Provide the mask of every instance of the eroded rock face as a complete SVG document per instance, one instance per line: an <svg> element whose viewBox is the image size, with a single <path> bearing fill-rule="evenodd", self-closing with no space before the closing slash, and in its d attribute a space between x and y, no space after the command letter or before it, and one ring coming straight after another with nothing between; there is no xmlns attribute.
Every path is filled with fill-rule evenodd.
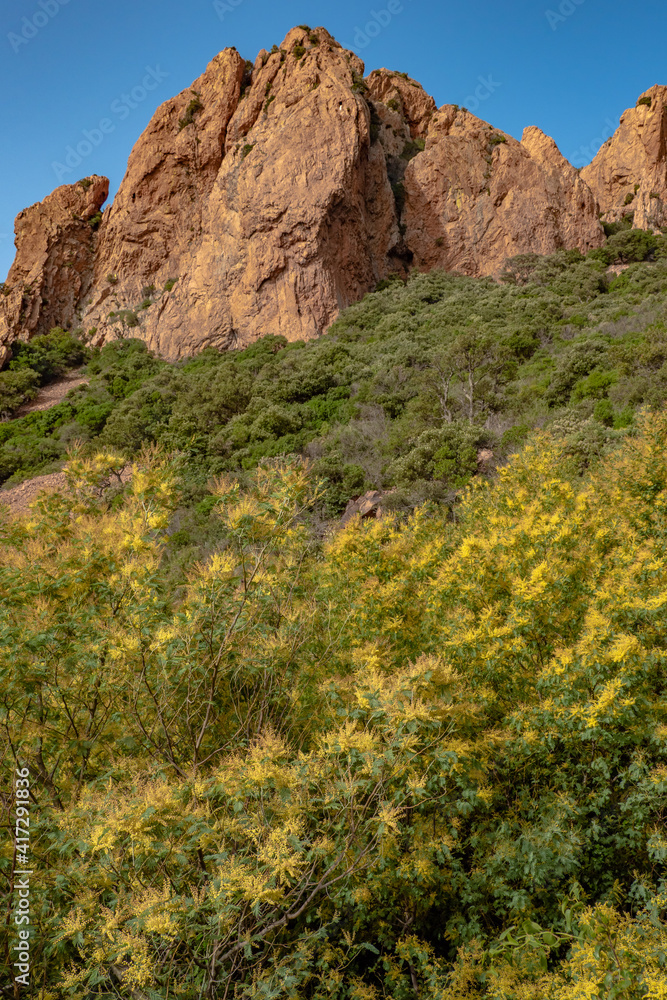
<svg viewBox="0 0 667 1000"><path fill-rule="evenodd" d="M425 92L420 84L406 75L389 71L383 68L371 72L366 81L372 99L381 102L391 110L398 113L407 125L412 139L425 138L430 121L438 109L432 97Z"/></svg>
<svg viewBox="0 0 667 1000"><path fill-rule="evenodd" d="M164 357L175 359L211 345L221 348L243 346L270 332L294 341L322 334L343 307L359 299L388 274L439 266L472 275L498 274L506 258L524 252L550 253L559 248L587 249L604 242L595 197L585 182L539 129L527 128L520 143L451 104L439 109L414 79L381 68L363 80L363 62L340 46L325 30L296 28L272 52L262 51L251 66L232 48L219 53L192 86L160 107L132 151L123 183L96 234L89 224L108 191L103 177L61 188L17 218L17 255L0 302L0 351L17 336L28 337L58 324L95 330L93 342L102 343L121 335L139 336ZM651 117L646 162L664 163L664 144Z"/></svg>
<svg viewBox="0 0 667 1000"><path fill-rule="evenodd" d="M359 298L387 273L387 256L398 236L393 197L387 178L381 146L371 143L369 109L363 97L363 63L338 45L324 29L308 32L294 28L277 52L260 54L254 70L251 85L230 121L223 159L203 216L202 232L167 303L148 311L145 327L148 342L168 358L192 351L204 343L224 347L245 345L265 333L282 334L290 340L307 339L324 332L340 309Z"/></svg>
<svg viewBox="0 0 667 1000"><path fill-rule="evenodd" d="M527 251L545 254L561 248L578 248L584 251L602 244L605 236L597 217L597 206L591 191L557 149L556 144L535 127L525 129L521 143L453 104L441 108L429 123L425 150L410 162L404 177L406 242L414 255L414 264L423 270L440 267L470 275L498 274L507 258Z"/></svg>
<svg viewBox="0 0 667 1000"><path fill-rule="evenodd" d="M217 55L193 85L160 106L131 152L126 173L111 206L105 211L100 232L93 287L84 304L85 328L96 327L100 340L121 331L123 322L108 314L137 309L144 298L142 289L153 284L160 291L168 279L179 277L184 261L189 259L193 243L200 239L208 200L222 162L228 124L239 103L245 64L236 50L227 49Z"/></svg>
<svg viewBox="0 0 667 1000"><path fill-rule="evenodd" d="M59 325L70 326L76 321L78 304L91 286L98 238L98 213L108 194L108 179L93 175L73 185L63 185L54 190L46 199L27 208L18 215L15 222L16 255L0 298L0 364L4 363L9 354L9 345L16 339L26 340Z"/></svg>
<svg viewBox="0 0 667 1000"><path fill-rule="evenodd" d="M633 224L636 228L657 229L667 224L667 87L655 85L641 95L636 106L625 111L620 120L619 128L600 150L592 162L581 170L581 176L594 193L607 222L619 221L624 215L634 215Z"/></svg>

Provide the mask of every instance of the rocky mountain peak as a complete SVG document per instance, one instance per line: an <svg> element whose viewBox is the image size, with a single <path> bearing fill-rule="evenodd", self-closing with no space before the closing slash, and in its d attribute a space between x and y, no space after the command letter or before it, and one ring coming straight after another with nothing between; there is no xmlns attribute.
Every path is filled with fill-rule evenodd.
<svg viewBox="0 0 667 1000"><path fill-rule="evenodd" d="M581 170L581 177L590 187L599 203L605 221L615 222L630 214L635 228L658 229L667 224L667 86L655 85L639 96L635 107L626 110L621 117L619 127L612 137L604 144L592 162Z"/></svg>
<svg viewBox="0 0 667 1000"><path fill-rule="evenodd" d="M521 142L454 104L441 107L408 74L377 68L364 78L364 63L322 28L294 27L281 43L247 61L232 47L220 52L191 86L160 106L132 150L125 175L112 204L99 216L109 183L98 177L62 187L17 217L17 257L0 298L0 352L18 337L27 338L54 325L81 326L97 344L132 333L167 358L178 358L210 345L222 348L242 346L269 332L294 340L320 336L342 308L359 299L390 273L405 276L411 268L443 267L472 275L496 275L513 254L577 247L584 251L603 242L600 208L612 219L634 200L635 224L650 226L660 220L665 192L665 87L652 87L623 118L618 132L588 168L576 172L549 137L533 125L524 131Z"/></svg>

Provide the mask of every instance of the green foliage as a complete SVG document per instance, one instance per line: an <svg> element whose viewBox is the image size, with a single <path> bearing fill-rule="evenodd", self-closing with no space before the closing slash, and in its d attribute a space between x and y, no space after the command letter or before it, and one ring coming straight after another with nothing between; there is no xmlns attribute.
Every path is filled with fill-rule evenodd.
<svg viewBox="0 0 667 1000"><path fill-rule="evenodd" d="M409 140L404 146L401 156L404 160L409 161L425 149L425 140L423 139Z"/></svg>
<svg viewBox="0 0 667 1000"><path fill-rule="evenodd" d="M633 213L627 213L618 221L610 223L604 222L602 223L604 232L607 237L609 237L626 230L632 229L633 223Z"/></svg>
<svg viewBox="0 0 667 1000"><path fill-rule="evenodd" d="M382 122L378 114L375 104L371 101L367 101L370 115L370 135L371 143L375 143L379 138Z"/></svg>
<svg viewBox="0 0 667 1000"><path fill-rule="evenodd" d="M296 43L295 44L292 51L293 56L298 60L302 58L306 52L306 48L302 44Z"/></svg>
<svg viewBox="0 0 667 1000"><path fill-rule="evenodd" d="M37 336L28 342L16 341L12 347L12 356L8 366L13 371L29 369L39 374L40 383L44 384L67 371L80 365L91 355L76 334L56 327L47 334Z"/></svg>
<svg viewBox="0 0 667 1000"><path fill-rule="evenodd" d="M507 137L499 133L494 133L489 137L487 145L492 148L498 145L507 143Z"/></svg>
<svg viewBox="0 0 667 1000"><path fill-rule="evenodd" d="M352 86L351 88L353 93L358 93L364 95L368 92L368 87L362 75L355 70L352 70Z"/></svg>
<svg viewBox="0 0 667 1000"><path fill-rule="evenodd" d="M245 159L246 156L254 149L255 145L254 143L252 144L248 143L243 146L241 153L241 159Z"/></svg>
<svg viewBox="0 0 667 1000"><path fill-rule="evenodd" d="M387 503L404 512L427 499L449 503L467 479L484 473L464 443L451 446L451 454L435 457L435 441L449 441L447 426L468 427L476 448L488 448L501 463L533 427L565 420L573 459L584 469L617 443L641 406L660 407L667 398L667 349L662 318L667 305L665 237L628 229L609 238L606 246L585 256L577 251L560 251L548 257L525 255L508 260L501 283L440 272L389 277L362 301L344 311L326 335L308 344L288 344L283 338L266 337L246 349L221 353L212 349L174 365L152 358L140 342L124 339L97 351L89 367L90 382L46 414L34 414L0 426L0 479L12 481L57 466L74 439L91 449L102 443L133 457L144 444L159 444L188 456L185 493L187 511L205 500L207 480L222 473L248 473L264 459L295 453L309 457L328 486L320 513L327 518L339 515L350 498L368 489L399 491ZM208 544L208 520L197 517L187 532L193 546ZM614 260L631 264L621 275L608 277L604 270ZM137 313L120 311L117 327L126 334Z"/></svg>
<svg viewBox="0 0 667 1000"><path fill-rule="evenodd" d="M125 327L130 328L136 328L139 324L139 318L134 310L125 309L115 312L113 315L118 318Z"/></svg>
<svg viewBox="0 0 667 1000"><path fill-rule="evenodd" d="M667 943L664 815L667 804L666 620L667 415L644 413L630 439L581 479L566 436L541 433L500 469L495 483L477 480L451 517L430 504L407 519L354 520L321 542L312 518L321 488L297 459L264 462L242 483L227 474L213 483L208 508L222 534L205 560L182 567L170 560L170 525L179 502L178 465L156 451L141 455L126 486L117 485L124 458L110 451L70 460L67 492L40 500L27 517L3 521L0 551L0 735L7 760L30 771L32 861L41 874L31 884L32 974L51 1000L110 995L122 997L293 997L568 1000L584 997L658 998L667 991ZM301 352L274 343L256 344L244 361L250 383L266 358ZM8 884L17 868L9 837L0 846L0 868ZM127 355L149 365L147 353L125 341L116 347L117 361ZM467 420L449 428L449 443L465 441L472 428ZM0 947L15 944L13 925L2 922ZM101 351L96 362L108 373L115 363ZM9 798L13 779L8 768L1 790Z"/></svg>
<svg viewBox="0 0 667 1000"><path fill-rule="evenodd" d="M26 368L22 370L0 372L0 417L5 418L9 416L24 403L34 399L38 392L40 381L39 374Z"/></svg>
<svg viewBox="0 0 667 1000"><path fill-rule="evenodd" d="M637 102L637 107L642 106L646 106L650 108L651 106L652 100L650 96L644 96L639 98Z"/></svg>
<svg viewBox="0 0 667 1000"><path fill-rule="evenodd" d="M168 292L172 290L178 280L177 278L171 278L166 281L164 285L163 290Z"/></svg>
<svg viewBox="0 0 667 1000"><path fill-rule="evenodd" d="M204 106L201 100L201 96L199 92L192 90L193 96L187 106L183 117L179 119L179 132L195 122L195 116L202 110Z"/></svg>
<svg viewBox="0 0 667 1000"><path fill-rule="evenodd" d="M240 99L244 98L245 94L252 84L252 76L254 67L253 62L249 60L245 60L243 73L240 90Z"/></svg>
<svg viewBox="0 0 667 1000"><path fill-rule="evenodd" d="M609 237L605 246L591 251L588 257L602 261L607 264L620 263L629 263L655 259L655 257L665 255L665 244L663 239L646 230L626 229L613 234Z"/></svg>
<svg viewBox="0 0 667 1000"><path fill-rule="evenodd" d="M12 354L7 370L0 372L0 416L7 418L24 403L31 401L36 397L39 387L79 365L89 356L89 352L76 335L55 327L49 334L37 336L28 342L16 341L12 347ZM0 464L0 470L4 467Z"/></svg>

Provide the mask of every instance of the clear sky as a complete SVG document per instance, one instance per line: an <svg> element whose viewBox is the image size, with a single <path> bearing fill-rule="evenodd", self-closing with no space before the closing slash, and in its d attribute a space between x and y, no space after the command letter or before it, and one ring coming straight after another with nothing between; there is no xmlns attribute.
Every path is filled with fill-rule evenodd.
<svg viewBox="0 0 667 1000"><path fill-rule="evenodd" d="M366 72L381 66L410 73L441 103L459 103L519 139L525 125L537 125L554 137L562 152L578 166L586 163L641 92L656 83L667 83L667 5L664 0L643 0L639 7L615 0L342 0L335 3L306 0L102 0L2 0L0 12L0 92L3 96L0 171L0 278L5 276L13 258L13 218L23 208L43 198L56 186L95 172L111 178L111 198L121 181L130 149L159 104L191 84L218 50L234 45L245 58L254 59L259 49L280 43L290 27L302 23L325 26L345 47L354 47L366 63ZM105 117L113 126L78 164L67 168L68 148L86 142L85 131L99 139L96 128Z"/></svg>

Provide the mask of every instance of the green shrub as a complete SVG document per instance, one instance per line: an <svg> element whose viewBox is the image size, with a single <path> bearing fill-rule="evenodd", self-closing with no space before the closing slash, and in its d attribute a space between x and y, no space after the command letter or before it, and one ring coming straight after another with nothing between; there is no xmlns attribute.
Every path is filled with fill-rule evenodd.
<svg viewBox="0 0 667 1000"><path fill-rule="evenodd" d="M292 52L293 56L298 60L304 56L306 52L306 48L302 45L298 43L294 45Z"/></svg>
<svg viewBox="0 0 667 1000"><path fill-rule="evenodd" d="M417 439L410 451L404 456L394 461L389 470L389 478L399 486L407 486L417 480L440 479L453 488L461 486L468 481L477 468L477 451L480 444L486 441L487 436L481 428L475 427L466 421L457 421L438 429L425 430Z"/></svg>
<svg viewBox="0 0 667 1000"><path fill-rule="evenodd" d="M367 103L370 115L370 136L371 144L375 143L379 137L382 123L374 103L370 99Z"/></svg>
<svg viewBox="0 0 667 1000"><path fill-rule="evenodd" d="M175 278L169 278L165 283L163 287L163 291L171 291L179 279Z"/></svg>
<svg viewBox="0 0 667 1000"><path fill-rule="evenodd" d="M610 262L633 263L653 259L657 251L665 242L663 237L657 237L651 231L634 229L617 233L608 239L605 249L614 257Z"/></svg>
<svg viewBox="0 0 667 1000"><path fill-rule="evenodd" d="M635 196L633 192L628 192L625 197L623 203L624 205L628 205L633 201Z"/></svg>
<svg viewBox="0 0 667 1000"><path fill-rule="evenodd" d="M254 143L252 144L248 143L243 146L241 153L241 159L245 159L246 156L254 149L255 145Z"/></svg>
<svg viewBox="0 0 667 1000"><path fill-rule="evenodd" d="M183 117L179 119L179 131L183 131L182 130L195 122L195 117L204 107L202 102L200 93L196 91L192 90L193 96L187 106Z"/></svg>
<svg viewBox="0 0 667 1000"><path fill-rule="evenodd" d="M106 275L106 278L107 282L112 285L116 285L118 282L118 276L114 274L110 273Z"/></svg>
<svg viewBox="0 0 667 1000"><path fill-rule="evenodd" d="M240 99L244 98L247 91L252 84L253 64L251 60L245 60L243 73L240 90Z"/></svg>
<svg viewBox="0 0 667 1000"><path fill-rule="evenodd" d="M78 336L57 326L47 334L36 336L27 342L17 341L12 345L12 356L8 367L15 372L29 370L38 374L40 384L45 384L51 380L80 365L89 357L89 352Z"/></svg>
<svg viewBox="0 0 667 1000"><path fill-rule="evenodd" d="M40 380L39 373L26 368L21 370L0 372L0 417L6 418L19 408L23 403L28 402L35 398L39 390Z"/></svg>
<svg viewBox="0 0 667 1000"><path fill-rule="evenodd" d="M351 88L352 92L364 95L368 92L368 87L362 75L355 70L352 70L352 86Z"/></svg>
<svg viewBox="0 0 667 1000"><path fill-rule="evenodd" d="M608 237L612 236L624 231L632 229L633 221L633 213L626 213L620 220L609 223L603 222L603 227L605 235Z"/></svg>
<svg viewBox="0 0 667 1000"><path fill-rule="evenodd" d="M374 290L375 292L379 292L391 287L397 283L404 284L403 279L400 274L394 273L381 280L376 286Z"/></svg>
<svg viewBox="0 0 667 1000"><path fill-rule="evenodd" d="M98 210L88 221L88 223L93 230L97 230L102 220L102 212Z"/></svg>
<svg viewBox="0 0 667 1000"><path fill-rule="evenodd" d="M507 137L497 132L492 134L489 138L487 145L492 148L498 145L507 143Z"/></svg>
<svg viewBox="0 0 667 1000"><path fill-rule="evenodd" d="M135 311L127 309L125 310L120 310L114 315L119 318L124 325L129 328L136 328L139 324L139 320Z"/></svg>
<svg viewBox="0 0 667 1000"><path fill-rule="evenodd" d="M479 473L471 452L441 429L448 419L470 427L475 437L482 419L498 430L485 438L501 461L527 428L545 422L557 407L557 417L572 415L576 425L592 422L576 448L579 464L602 432L611 447L614 432L641 406L660 406L667 397L667 339L659 324L667 304L667 263L661 257L664 238L626 230L609 239L604 260L597 252L559 251L547 257L525 255L507 263L508 280L501 284L439 271L412 274L405 280L398 272L378 284L375 292L342 312L327 334L307 344L287 344L284 338L267 336L244 350L221 352L211 349L174 365L153 358L140 341L126 337L90 354L88 383L52 410L0 425L0 476L19 478L54 465L75 436L134 454L144 443L158 443L187 457L187 503L200 503L210 477L251 469L265 458L291 452L306 454L327 477L332 491L322 510L325 517L338 515L353 489L371 488L397 488L388 504L403 514L426 499L449 504L456 482ZM475 404L471 423L464 394L462 339L471 332L494 348L474 364ZM604 273L608 258L635 258L635 264L610 283ZM594 409L605 398L613 407L613 426L608 426L609 414ZM131 310L120 310L119 324Z"/></svg>
<svg viewBox="0 0 667 1000"><path fill-rule="evenodd" d="M576 383L587 375L600 364L607 351L606 345L602 341L584 340L568 348L559 361L551 378L549 388L545 397L548 406L558 406L568 402L572 391Z"/></svg>
<svg viewBox="0 0 667 1000"><path fill-rule="evenodd" d="M597 421L605 426L610 427L614 426L614 409L612 404L608 398L602 398L597 401L594 408L593 415Z"/></svg>
<svg viewBox="0 0 667 1000"><path fill-rule="evenodd" d="M646 95L642 97L637 101L637 107L642 106L646 106L650 108L651 106L652 100L650 96Z"/></svg>
<svg viewBox="0 0 667 1000"><path fill-rule="evenodd" d="M425 140L421 138L413 140L408 140L405 144L400 157L408 162L425 149Z"/></svg>

